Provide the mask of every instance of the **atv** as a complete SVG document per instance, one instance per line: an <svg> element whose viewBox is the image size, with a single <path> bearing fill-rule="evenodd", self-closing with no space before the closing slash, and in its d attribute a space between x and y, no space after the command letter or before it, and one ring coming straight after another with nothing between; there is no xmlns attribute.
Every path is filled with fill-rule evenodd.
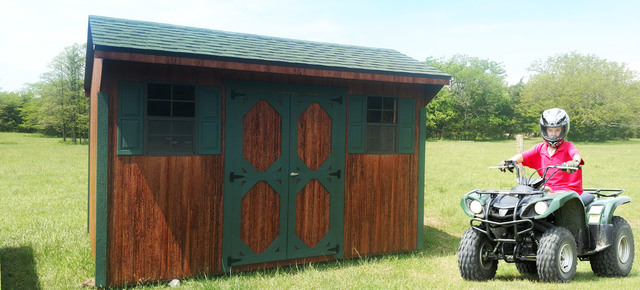
<svg viewBox="0 0 640 290"><path fill-rule="evenodd" d="M545 190L547 179L552 177L559 169L568 172L580 169L563 164L544 167L542 177L532 178L533 174L527 178L523 167L507 159L504 166L490 167L515 172L518 184L510 190L473 190L463 196L461 206L465 213L471 218L470 227L462 236L458 251L458 262L461 275L466 280L488 280L495 277L499 260L514 264L521 274L537 275L542 282L570 282L576 273L577 260L590 261L593 272L599 276L627 276L632 268L634 257L634 239L631 228L622 217L614 216L614 212L619 205L629 203L632 199L621 195L624 189L585 189L581 195L573 191L560 192L556 194Z"/></svg>

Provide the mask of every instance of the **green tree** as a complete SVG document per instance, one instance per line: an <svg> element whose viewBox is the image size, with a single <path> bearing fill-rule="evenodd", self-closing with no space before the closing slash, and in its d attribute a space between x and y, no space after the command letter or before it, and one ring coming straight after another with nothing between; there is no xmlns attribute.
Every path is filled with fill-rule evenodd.
<svg viewBox="0 0 640 290"><path fill-rule="evenodd" d="M593 55L584 55L574 52L552 56L544 61L534 62L529 69L535 73L521 92L521 100L517 108L517 112L529 120L533 132L537 132L538 119L542 111L549 108L557 107L566 110L571 118L571 129L570 138L574 140L589 140L598 141L622 138L628 138L637 135L638 120L637 113L640 108L640 95L638 95L638 85L633 71L627 69L625 65L599 58Z"/></svg>
<svg viewBox="0 0 640 290"><path fill-rule="evenodd" d="M19 127L22 122L22 119L20 115L20 108L23 106L24 102L20 96L16 93L0 92L0 131L6 131L13 132L18 131Z"/></svg>
<svg viewBox="0 0 640 290"><path fill-rule="evenodd" d="M426 62L431 66L452 75L451 84L441 90L434 100L427 106L429 135L433 137L474 140L499 138L503 136L509 126L513 123L511 107L505 79L506 75L505 71L499 63L492 61L464 55L456 55L449 59L438 59L428 58Z"/></svg>
<svg viewBox="0 0 640 290"><path fill-rule="evenodd" d="M54 129L57 134L61 135L64 141L70 137L75 144L78 138L87 138L88 134L88 100L84 96L83 87L83 83L85 60L85 46L76 44L67 47L57 56L53 60L49 65L50 70L41 76L42 81L33 85L42 99L33 103L39 105L39 116L32 116L40 125L41 129L47 133L50 129Z"/></svg>

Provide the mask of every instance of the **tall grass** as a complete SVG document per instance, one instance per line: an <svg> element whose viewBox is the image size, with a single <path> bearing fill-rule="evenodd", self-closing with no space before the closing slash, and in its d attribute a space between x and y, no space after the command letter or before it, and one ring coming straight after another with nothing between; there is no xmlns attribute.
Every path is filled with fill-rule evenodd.
<svg viewBox="0 0 640 290"><path fill-rule="evenodd" d="M459 207L461 195L473 189L507 189L513 185L513 175L486 169L515 154L515 142L439 142L427 142L425 212L425 248L420 252L388 255L289 267L210 277L200 277L181 281L182 288L190 289L323 288L357 289L400 288L465 288L478 289L497 288L529 289L550 288L555 289L578 288L594 289L609 288L635 289L640 282L638 260L627 278L602 278L594 276L587 262L578 262L578 273L571 284L542 284L533 277L522 277L512 264L501 262L495 279L487 282L469 282L461 279L457 267L457 249L461 234L469 226L469 221ZM28 134L0 133L0 268L2 289L66 289L79 287L82 282L93 276L94 268L87 231L87 146L61 144L58 140ZM585 187L623 187L634 200L631 204L622 206L618 211L632 226L637 244L640 243L640 201L637 197L640 191L640 140L596 144L576 144L587 162L584 171ZM165 288L167 283L139 285L143 289ZM531 147L536 141L526 141L525 147Z"/></svg>

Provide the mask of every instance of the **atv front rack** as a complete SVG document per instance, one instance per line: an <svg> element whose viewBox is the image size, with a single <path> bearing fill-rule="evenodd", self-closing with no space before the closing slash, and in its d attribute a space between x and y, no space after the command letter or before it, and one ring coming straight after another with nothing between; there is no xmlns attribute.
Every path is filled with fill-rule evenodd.
<svg viewBox="0 0 640 290"><path fill-rule="evenodd" d="M484 207L483 219L475 217L470 220L470 226L475 230L484 234L492 241L496 242L515 243L519 236L525 233L532 231L534 227L533 221L529 219L518 219L518 210L524 197L530 195L543 194L544 192L539 190L529 191L521 191L511 190L507 191L493 190L475 190L466 194L468 195L474 193L481 195L489 195L489 198L486 202L487 206ZM488 219L489 215L489 211L496 199L497 195L509 195L517 197L518 201L513 208L513 219L510 221L493 221ZM513 226L514 238L500 238L495 236L490 230L490 226L505 227ZM524 229L518 230L518 225L524 225ZM474 221L482 223L480 225L474 225Z"/></svg>

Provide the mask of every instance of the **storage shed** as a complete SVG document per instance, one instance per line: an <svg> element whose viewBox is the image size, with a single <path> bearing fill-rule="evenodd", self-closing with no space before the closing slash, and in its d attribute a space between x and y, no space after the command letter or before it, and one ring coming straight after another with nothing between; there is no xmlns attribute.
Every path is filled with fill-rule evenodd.
<svg viewBox="0 0 640 290"><path fill-rule="evenodd" d="M97 16L89 16L85 92L90 97L89 204L89 233L94 256L96 285L111 286L287 265L416 250L422 248L425 139L425 106L449 80L450 76L394 50L305 41Z"/></svg>

